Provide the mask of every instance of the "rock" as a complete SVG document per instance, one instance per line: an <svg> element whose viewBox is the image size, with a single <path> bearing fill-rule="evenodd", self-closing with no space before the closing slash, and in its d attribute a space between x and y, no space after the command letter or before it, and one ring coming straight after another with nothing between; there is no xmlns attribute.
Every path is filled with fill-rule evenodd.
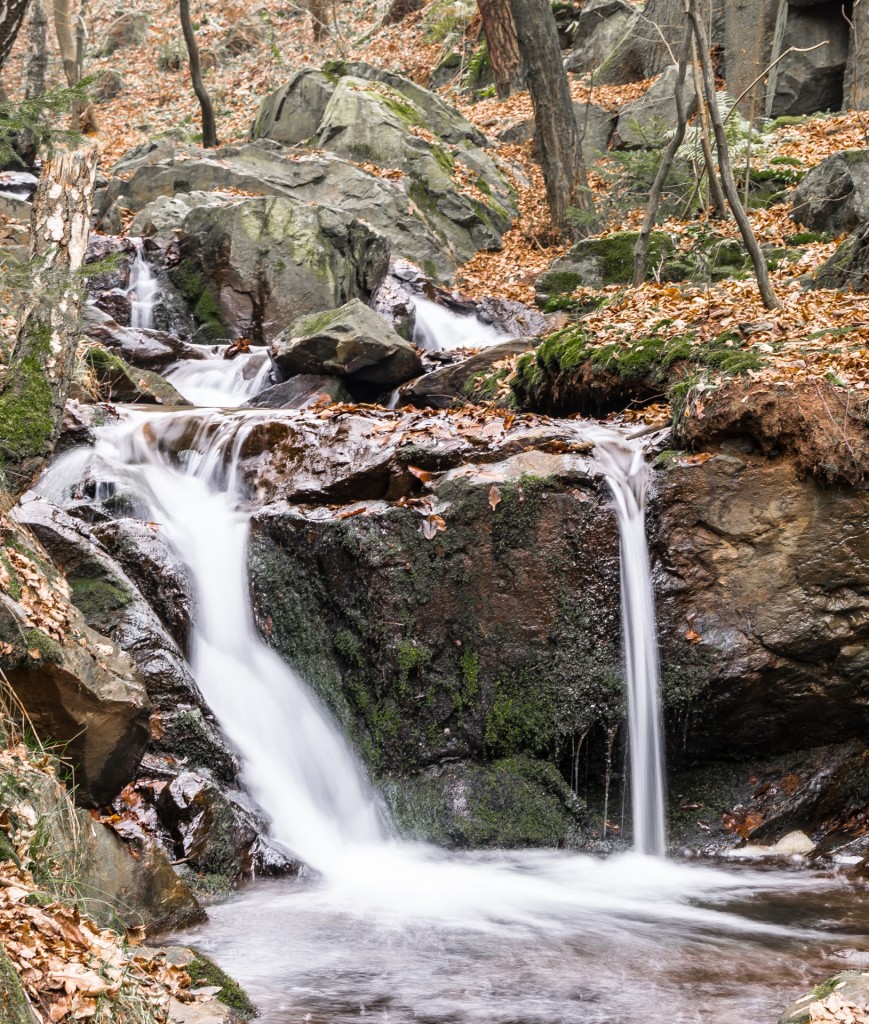
<svg viewBox="0 0 869 1024"><path fill-rule="evenodd" d="M869 149L852 149L835 153L810 170L798 185L793 196L793 220L812 231L821 231L836 235L852 231L869 221Z"/></svg>
<svg viewBox="0 0 869 1024"><path fill-rule="evenodd" d="M200 360L208 357L202 347L186 343L168 332L119 326L114 320L98 320L86 317L85 321L88 336L101 344L110 352L120 357L128 364L144 370L162 371L179 360Z"/></svg>
<svg viewBox="0 0 869 1024"><path fill-rule="evenodd" d="M384 277L388 264L388 245L385 239L359 220L329 208L303 204L284 198L250 199L225 208L195 209L187 217L180 246L181 263L173 273L174 280L195 306L195 316L214 334L245 336L258 343L273 338L297 317L338 306L354 298L368 299Z"/></svg>
<svg viewBox="0 0 869 1024"><path fill-rule="evenodd" d="M476 378L485 378L495 364L511 356L534 348L533 340L523 338L510 340L487 348L465 360L433 371L406 384L398 390L398 405L409 403L419 408L448 408L455 404L464 404L468 402L468 393Z"/></svg>
<svg viewBox="0 0 869 1024"><path fill-rule="evenodd" d="M459 849L576 846L582 837L584 809L553 765L527 758L502 759L486 765L464 763L444 765L408 778L387 779L380 787L400 832L405 838Z"/></svg>
<svg viewBox="0 0 869 1024"><path fill-rule="evenodd" d="M607 150L616 125L617 115L593 103L574 103L574 111L581 138L583 158L586 164L594 164ZM533 117L505 129L499 137L502 142L523 144L535 138L535 126ZM538 148L535 140L535 158L539 158Z"/></svg>
<svg viewBox="0 0 869 1024"><path fill-rule="evenodd" d="M137 253L133 239L93 234L89 238L86 262L91 268L88 284L89 292L100 292L115 289L124 290L128 287L130 269ZM114 265L103 273L95 274L93 265L102 263L110 259Z"/></svg>
<svg viewBox="0 0 869 1024"><path fill-rule="evenodd" d="M123 162L124 173L133 173L126 183L118 179L118 206L142 212L141 219L135 219L136 230L149 235L152 224L158 238L167 238L172 231L182 226L184 208L206 205L201 196L211 194L211 205L240 200L219 190L228 188L261 195L276 195L338 208L360 218L389 239L396 253L419 261L433 279L445 280L453 274L459 261L470 258L471 250L454 251L458 241L467 244L467 232L450 227L445 236L443 221L429 223L427 205L410 204L402 183L374 175L326 151L287 159L280 146L262 139L253 144L208 151L180 145L173 148L162 147Z"/></svg>
<svg viewBox="0 0 869 1024"><path fill-rule="evenodd" d="M839 3L832 1L807 7L788 6L787 21L781 48L784 53L791 47L810 48L808 52L791 53L785 56L776 69L774 94L770 112L773 117L842 110L845 67L848 57L849 27Z"/></svg>
<svg viewBox="0 0 869 1024"><path fill-rule="evenodd" d="M573 246L566 255L555 260L538 279L536 286L536 300L542 309L549 311L549 306L568 297L580 286L599 288L612 284L630 282L633 269L633 252L638 236L636 232L617 232L601 238L584 239ZM662 232L651 232L648 260L649 272L676 249L669 235Z"/></svg>
<svg viewBox="0 0 869 1024"><path fill-rule="evenodd" d="M445 240L460 262L482 248L499 248L503 233L509 229L517 211L514 193L492 158L483 149L454 143L448 148L450 137L462 140L464 120L455 115L441 134L436 126L441 120L430 116L432 104L419 104L386 82L347 77L340 79L319 126L318 145L352 161L372 162L385 169L398 169L408 175L407 194L423 212L431 228ZM453 176L458 174L473 175L479 199L461 190ZM435 108L443 117L449 109L442 105Z"/></svg>
<svg viewBox="0 0 869 1024"><path fill-rule="evenodd" d="M99 74L91 89L91 94L94 100L99 103L105 103L117 97L123 93L125 86L124 78L118 71L111 69L106 69Z"/></svg>
<svg viewBox="0 0 869 1024"><path fill-rule="evenodd" d="M160 530L138 519L125 518L109 520L92 526L92 535L131 578L150 607L157 615L165 628L183 653L189 654L190 629L193 618L193 584L187 568L165 541Z"/></svg>
<svg viewBox="0 0 869 1024"><path fill-rule="evenodd" d="M671 64L642 97L625 105L619 114L615 132L622 147L627 148L660 148L666 132L671 131L677 120L675 90L678 68ZM686 111L690 111L697 99L692 77L688 75L683 86L682 99Z"/></svg>
<svg viewBox="0 0 869 1024"><path fill-rule="evenodd" d="M181 228L189 212L195 207L217 207L233 201L230 193L194 191L186 193L180 192L173 196L159 196L144 206L133 219L130 225L130 232L138 236L151 238L164 243L172 237L175 231Z"/></svg>
<svg viewBox="0 0 869 1024"><path fill-rule="evenodd" d="M117 420L117 415L112 406L85 404L71 398L66 404L59 438L55 450L58 455L78 445L91 445L95 442L97 429L106 424Z"/></svg>
<svg viewBox="0 0 869 1024"><path fill-rule="evenodd" d="M397 24L403 20L411 14L421 10L425 5L425 0L392 0L389 8L383 20L383 25Z"/></svg>
<svg viewBox="0 0 869 1024"><path fill-rule="evenodd" d="M869 1007L869 973L862 971L843 971L818 985L808 994L797 1000L788 1007L779 1019L778 1024L810 1024L815 1017L811 1009L812 1005L818 1002L825 1002L828 997L835 994L844 1006L864 1008Z"/></svg>
<svg viewBox="0 0 869 1024"><path fill-rule="evenodd" d="M162 851L150 842L137 840L128 845L113 831L85 811L73 807L67 791L53 776L24 767L15 780L22 791L22 800L44 824L43 842L34 850L34 858L41 869L75 881L82 911L103 927L112 928L123 933L132 928L144 926L149 934L201 923L205 916L195 897L174 871Z"/></svg>
<svg viewBox="0 0 869 1024"><path fill-rule="evenodd" d="M326 395L332 402L349 402L354 400L339 377L310 374L298 374L281 383L265 389L247 403L245 407L252 408L269 408L274 409L285 408L302 409Z"/></svg>
<svg viewBox="0 0 869 1024"><path fill-rule="evenodd" d="M725 3L726 12L723 45L726 63L726 84L728 94L732 97L742 97L738 106L743 116L748 117L763 111L767 89L763 81L772 59L772 47L776 34L776 24L779 5L768 3L764 0L743 0L737 3ZM789 20L793 6L787 4L787 16ZM771 77L775 76L777 70L772 68Z"/></svg>
<svg viewBox="0 0 869 1024"><path fill-rule="evenodd" d="M832 256L814 272L812 283L814 287L831 289L848 290L860 293L869 292L869 223L865 223L843 242Z"/></svg>
<svg viewBox="0 0 869 1024"><path fill-rule="evenodd" d="M576 37L580 42L565 61L565 70L580 74L586 74L604 68L604 75L609 64L615 62L616 56L629 43L637 28L640 16L635 6L627 0L590 0L584 4L579 16Z"/></svg>
<svg viewBox="0 0 869 1024"><path fill-rule="evenodd" d="M176 407L192 405L170 383L153 371L131 367L123 358L94 343L86 350L85 361L93 371L100 385L108 390L108 399L114 402L138 404L158 404Z"/></svg>
<svg viewBox="0 0 869 1024"><path fill-rule="evenodd" d="M416 350L361 301L355 299L336 310L300 317L270 345L270 354L278 372L286 378L299 374L332 374L388 388L400 384L422 372L422 364Z"/></svg>
<svg viewBox="0 0 869 1024"><path fill-rule="evenodd" d="M848 56L843 85L843 104L846 109L869 110L869 51L866 46L866 41L869 36L869 10L863 2L853 6L851 17L852 24L850 34Z"/></svg>
<svg viewBox="0 0 869 1024"><path fill-rule="evenodd" d="M148 742L148 719L150 707L143 681L128 656L112 642L89 628L80 613L69 601L69 591L65 581L47 568L51 563L32 537L16 529L12 538L16 548L7 547L2 563L10 580L0 598L0 638L3 646L0 667L26 709L37 734L64 746L65 756L76 766L76 799L84 805L99 806L109 801L133 776ZM26 608L12 598L26 586L34 595Z"/></svg>
<svg viewBox="0 0 869 1024"><path fill-rule="evenodd" d="M799 830L789 833L773 845L764 845L751 843L731 851L730 856L739 859L747 859L803 856L815 850L815 843L804 833Z"/></svg>
<svg viewBox="0 0 869 1024"><path fill-rule="evenodd" d="M329 102L335 90L335 78L313 69L304 69L293 74L287 83L261 102L257 116L251 130L251 139L267 138L277 142L292 145L305 142L315 137Z"/></svg>
<svg viewBox="0 0 869 1024"><path fill-rule="evenodd" d="M0 1016L5 1024L37 1024L37 1020L23 986L14 966L0 945Z"/></svg>
<svg viewBox="0 0 869 1024"><path fill-rule="evenodd" d="M115 19L110 24L101 52L103 56L110 56L119 49L127 47L141 45L147 37L150 23L150 18L146 13L117 11Z"/></svg>

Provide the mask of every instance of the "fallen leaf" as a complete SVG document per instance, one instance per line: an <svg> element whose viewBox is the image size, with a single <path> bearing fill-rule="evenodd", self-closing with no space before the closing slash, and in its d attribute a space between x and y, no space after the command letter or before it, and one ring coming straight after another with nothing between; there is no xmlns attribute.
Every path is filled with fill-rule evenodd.
<svg viewBox="0 0 869 1024"><path fill-rule="evenodd" d="M498 487L494 484L490 487L488 501L493 511L495 510L502 499L501 493Z"/></svg>

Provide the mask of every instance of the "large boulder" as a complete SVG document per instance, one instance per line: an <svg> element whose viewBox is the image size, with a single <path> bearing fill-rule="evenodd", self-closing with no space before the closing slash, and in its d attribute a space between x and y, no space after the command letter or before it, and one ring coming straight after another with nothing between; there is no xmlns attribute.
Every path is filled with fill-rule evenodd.
<svg viewBox="0 0 869 1024"><path fill-rule="evenodd" d="M113 641L91 629L72 602L70 589L33 537L7 520L4 524L4 547L0 553L0 665L39 735L64 746L65 756L75 765L76 799L84 805L98 806L107 802L134 776L149 739L148 724L150 705L142 678L131 659Z"/></svg>
<svg viewBox="0 0 869 1024"><path fill-rule="evenodd" d="M618 120L617 114L594 103L584 103L574 102L574 113L580 135L583 158L586 164L594 164L607 150ZM508 127L498 136L502 142L523 144L535 138L535 123L533 116ZM535 157L539 157L538 148L535 140Z"/></svg>
<svg viewBox="0 0 869 1024"><path fill-rule="evenodd" d="M422 363L415 348L402 338L380 317L357 298L337 309L301 317L273 341L270 347L270 354L277 370L284 378L300 374L331 374L387 388L400 384L422 373Z"/></svg>
<svg viewBox="0 0 869 1024"><path fill-rule="evenodd" d="M251 130L251 139L267 138L280 143L292 145L305 142L316 137L324 112L335 89L336 77L313 69L305 69L294 73L286 83L261 102L257 116Z"/></svg>
<svg viewBox="0 0 869 1024"><path fill-rule="evenodd" d="M389 257L388 242L364 222L334 209L280 198L256 198L221 208L196 208L187 216L180 244L180 261L172 276L194 305L197 318L215 335L245 336L259 342L273 338L298 316L339 306L353 298L368 299L386 274Z"/></svg>
<svg viewBox="0 0 869 1024"><path fill-rule="evenodd" d="M810 114L821 111L839 111L843 105L844 78L849 46L849 26L840 3L832 1L805 7L788 4L787 21L781 47L784 57L775 69L774 90L770 112L774 116ZM801 52L787 52L794 47L799 48Z"/></svg>
<svg viewBox="0 0 869 1024"><path fill-rule="evenodd" d="M622 146L626 148L661 147L664 133L671 131L677 120L675 88L678 71L676 65L670 65L642 97L627 104L621 109L616 127L616 133ZM696 93L692 77L687 75L682 90L681 99L685 110L690 111L695 101Z"/></svg>
<svg viewBox="0 0 869 1024"><path fill-rule="evenodd" d="M609 60L623 50L636 31L641 16L635 5L626 0L589 0L583 6L578 21L576 37L579 42L564 63L567 71L583 74L606 68Z"/></svg>
<svg viewBox="0 0 869 1024"><path fill-rule="evenodd" d="M460 131L440 134L424 108L386 82L349 77L341 78L320 123L318 145L350 160L373 163L383 168L401 171L408 176L407 195L422 210L427 222L462 263L480 249L497 249L517 212L515 193L493 160L483 149L462 142ZM450 134L459 138L459 142L449 144Z"/></svg>
<svg viewBox="0 0 869 1024"><path fill-rule="evenodd" d="M325 397L334 402L352 402L353 398L342 379L334 376L302 373L294 376L285 381L265 389L247 403L245 407L270 409L285 408L303 408Z"/></svg>
<svg viewBox="0 0 869 1024"><path fill-rule="evenodd" d="M793 195L793 220L812 231L827 232L834 235L852 231L869 220L869 149L852 149L835 153L810 170L801 181Z"/></svg>
<svg viewBox="0 0 869 1024"><path fill-rule="evenodd" d="M190 406L190 402L186 399L165 379L154 371L129 365L122 357L95 343L86 350L84 360L92 371L107 400L120 403L154 405L166 405L172 407Z"/></svg>

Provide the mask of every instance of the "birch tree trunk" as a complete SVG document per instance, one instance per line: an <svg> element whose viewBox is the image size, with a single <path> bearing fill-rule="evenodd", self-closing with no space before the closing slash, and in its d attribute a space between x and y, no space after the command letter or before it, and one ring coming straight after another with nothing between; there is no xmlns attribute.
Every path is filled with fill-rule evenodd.
<svg viewBox="0 0 869 1024"><path fill-rule="evenodd" d="M516 28L510 6L510 0L478 0L478 5L481 16L496 86L497 95L501 98L508 97L521 80L521 67L522 63Z"/></svg>
<svg viewBox="0 0 869 1024"><path fill-rule="evenodd" d="M218 144L216 122L212 102L203 81L201 67L200 57L190 14L189 0L180 0L180 16L183 34L188 53L192 84L201 107L203 147L208 148L215 148Z"/></svg>
<svg viewBox="0 0 869 1024"><path fill-rule="evenodd" d="M7 58L13 46L31 0L0 0L0 68Z"/></svg>
<svg viewBox="0 0 869 1024"><path fill-rule="evenodd" d="M511 0L511 10L534 109L537 134L540 144L541 158L552 227L568 237L580 237L592 232L594 209L582 156L581 142L568 81L563 65L555 20L548 0ZM584 216L585 223L581 223L567 214L572 209Z"/></svg>
<svg viewBox="0 0 869 1024"><path fill-rule="evenodd" d="M0 461L7 488L14 497L26 490L52 454L58 435L74 369L76 348L79 339L82 293L75 276L86 256L98 153L95 145L59 154L45 163L34 199L31 220L31 263L33 275L29 299L22 312L18 331L0 399Z"/></svg>

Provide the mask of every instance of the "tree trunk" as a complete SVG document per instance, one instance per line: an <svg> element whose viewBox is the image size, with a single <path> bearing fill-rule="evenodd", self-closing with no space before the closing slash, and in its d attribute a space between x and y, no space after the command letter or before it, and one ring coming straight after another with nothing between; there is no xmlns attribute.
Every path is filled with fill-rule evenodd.
<svg viewBox="0 0 869 1024"><path fill-rule="evenodd" d="M86 256L98 152L95 145L60 154L45 163L34 199L31 220L31 262L33 277L29 300L23 310L0 401L0 462L9 492L15 497L26 490L51 456L57 439L74 368L76 348L80 333L82 291L75 276Z"/></svg>
<svg viewBox="0 0 869 1024"><path fill-rule="evenodd" d="M685 13L690 20L696 37L703 74L704 89L713 127L718 154L718 164L723 190L737 223L745 245L751 257L761 297L767 309L779 308L780 304L771 284L766 263L740 199L730 162L729 148L723 123L717 101L715 83L709 53L708 43L703 23L697 12L697 0L685 0Z"/></svg>
<svg viewBox="0 0 869 1024"><path fill-rule="evenodd" d="M328 21L328 0L308 0L307 4L311 15L314 40L318 42L329 34Z"/></svg>
<svg viewBox="0 0 869 1024"><path fill-rule="evenodd" d="M67 83L70 88L77 86L83 75L82 62L83 56L77 43L77 20L73 13L73 0L53 0L55 30L61 55L62 62ZM89 101L74 100L72 113L74 130L96 133L97 128L95 113Z"/></svg>
<svg viewBox="0 0 869 1024"><path fill-rule="evenodd" d="M581 237L592 232L594 214L593 197L588 187L581 147L581 141L567 78L564 70L556 25L549 0L510 0L514 23L535 114L535 121L552 227L569 237Z"/></svg>
<svg viewBox="0 0 869 1024"><path fill-rule="evenodd" d="M663 188L672 167L676 154L684 139L688 120L693 112L697 97L692 105L692 109L686 109L682 95L691 48L692 29L690 22L685 25L681 47L678 57L678 70L675 88L675 99L677 111L677 123L675 131L668 145L652 186L644 219L634 250L632 283L635 288L641 285L645 278L648 248L651 233L656 221L658 209Z"/></svg>
<svg viewBox="0 0 869 1024"><path fill-rule="evenodd" d="M190 15L189 0L179 0L181 24L188 53L192 84L200 104L202 116L202 127L203 147L208 148L215 148L218 144L216 124L212 102L203 82L199 52Z"/></svg>
<svg viewBox="0 0 869 1024"><path fill-rule="evenodd" d="M46 79L48 64L48 17L44 0L32 0L31 13L29 25L29 53L26 66L25 95L26 99L33 99L46 91Z"/></svg>
<svg viewBox="0 0 869 1024"><path fill-rule="evenodd" d="M31 0L0 0L0 68L7 58L13 46Z"/></svg>
<svg viewBox="0 0 869 1024"><path fill-rule="evenodd" d="M508 97L521 80L521 58L516 30L510 6L510 0L478 0L478 5L481 16L496 86L497 95L502 98Z"/></svg>

